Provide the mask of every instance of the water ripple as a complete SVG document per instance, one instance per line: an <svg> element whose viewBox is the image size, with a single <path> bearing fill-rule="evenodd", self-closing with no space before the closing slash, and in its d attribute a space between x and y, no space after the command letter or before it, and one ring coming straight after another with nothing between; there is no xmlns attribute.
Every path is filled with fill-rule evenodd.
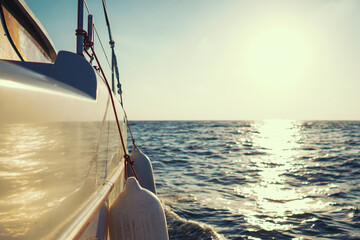
<svg viewBox="0 0 360 240"><path fill-rule="evenodd" d="M360 147L360 122L302 121L272 120L274 121L209 121L133 122L133 131L141 148L152 159L160 197L166 201L167 211L170 239L263 239L360 239Z"/></svg>

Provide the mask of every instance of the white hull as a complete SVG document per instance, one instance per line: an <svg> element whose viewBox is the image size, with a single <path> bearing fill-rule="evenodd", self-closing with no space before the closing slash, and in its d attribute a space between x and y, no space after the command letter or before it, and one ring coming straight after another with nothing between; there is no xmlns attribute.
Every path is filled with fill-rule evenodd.
<svg viewBox="0 0 360 240"><path fill-rule="evenodd" d="M123 189L124 183L124 154L116 124L110 96L114 96L120 127L126 144L126 124L121 105L113 93L109 93L106 84L100 75L81 54L83 46L80 40L79 54L64 51L56 52L44 29L23 0L0 1L0 60L0 80L0 239L107 239L108 208Z"/></svg>
<svg viewBox="0 0 360 240"><path fill-rule="evenodd" d="M0 200L1 206L0 239L68 239L68 236L75 236L81 239L88 239L104 232L101 228L106 227L106 215L99 218L99 211L106 201L109 205L123 189L123 154L115 122L114 115L106 86L102 79L96 73L96 98L92 97L88 94L53 78L16 65L12 63L0 61L0 182L2 182ZM119 102L115 101L123 134L126 140L126 128L124 116ZM108 179L113 173L113 179Z"/></svg>

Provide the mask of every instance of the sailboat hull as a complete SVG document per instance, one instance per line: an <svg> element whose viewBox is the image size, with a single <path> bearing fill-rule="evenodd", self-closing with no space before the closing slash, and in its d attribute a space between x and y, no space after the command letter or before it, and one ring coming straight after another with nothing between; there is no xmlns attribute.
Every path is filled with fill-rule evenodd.
<svg viewBox="0 0 360 240"><path fill-rule="evenodd" d="M100 240L101 228L106 227L106 215L100 215L100 210L104 210L122 190L123 184L123 154L111 104L110 96L103 81L95 71L96 81L96 98L92 97L87 93L56 79L16 64L5 61L0 61L0 194L1 211L2 217L0 221L0 238L13 239L48 239L60 238L64 232L69 232L74 224L75 219L86 210L91 212L84 226L77 222L78 238L98 236ZM104 193L104 184L108 182L110 175L117 173L116 180L112 180L112 193L108 192ZM119 110L121 129L126 138L126 129L124 117ZM120 103L115 100L117 109L121 109ZM98 197L103 192L102 198Z"/></svg>

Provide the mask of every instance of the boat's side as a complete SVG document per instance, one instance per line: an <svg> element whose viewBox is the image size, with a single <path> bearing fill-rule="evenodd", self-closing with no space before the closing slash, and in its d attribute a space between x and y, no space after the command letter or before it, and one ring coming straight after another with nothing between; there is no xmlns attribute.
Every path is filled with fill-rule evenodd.
<svg viewBox="0 0 360 240"><path fill-rule="evenodd" d="M77 213L73 219L66 225L64 229L60 229L60 231L55 232L55 238L59 240L74 239L107 239L109 206L110 206L123 189L124 183L124 165L122 165L115 169L108 179L82 208ZM49 235L52 239L53 236Z"/></svg>
<svg viewBox="0 0 360 240"><path fill-rule="evenodd" d="M105 226L99 222L99 211L105 200L111 201L122 189L123 181L113 181L114 186L108 187L110 183L108 177L115 171L122 180L123 153L120 147L120 141L117 131L108 91L102 79L94 72L96 84L95 98L86 90L64 83L64 79L55 80L57 75L42 74L51 65L35 66L38 71L32 71L33 65L28 69L20 64L0 61L0 204L1 213L0 228L0 238L13 239L35 239L60 237L61 233L68 231L76 224L82 233L82 238L95 237L96 232L101 232L100 226ZM122 130L126 137L126 128L123 113L119 111ZM77 222L77 215L88 213L86 222ZM115 189L112 197L108 197L110 189ZM120 104L116 101L116 107L120 110Z"/></svg>
<svg viewBox="0 0 360 240"><path fill-rule="evenodd" d="M2 123L27 122L45 122L88 121L102 121L105 111L108 106L109 95L106 87L101 78L97 77L92 67L87 63L85 59L78 55L65 52L65 56L61 62L56 61L55 64L32 63L20 62L1 62L0 67L0 99L0 111ZM109 120L113 120L113 114L108 114ZM81 85L87 88L91 85L91 89L81 89ZM75 65L74 69L70 68ZM82 58L82 62L78 61Z"/></svg>
<svg viewBox="0 0 360 240"><path fill-rule="evenodd" d="M0 60L0 239L106 239L108 207L123 189L124 169L123 154L110 99L110 95L104 81L82 55L62 51L57 54L44 29L23 0L0 1L0 58L5 60ZM124 138L126 139L126 128L125 119L119 102L115 101Z"/></svg>

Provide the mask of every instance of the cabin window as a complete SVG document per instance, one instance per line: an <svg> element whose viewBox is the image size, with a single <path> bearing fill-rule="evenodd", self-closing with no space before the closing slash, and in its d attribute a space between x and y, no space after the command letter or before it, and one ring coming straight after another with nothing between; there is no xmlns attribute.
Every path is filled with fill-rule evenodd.
<svg viewBox="0 0 360 240"><path fill-rule="evenodd" d="M16 60L20 60L19 56L17 54L11 45L7 37L4 29L3 28L2 24L0 24L0 59Z"/></svg>
<svg viewBox="0 0 360 240"><path fill-rule="evenodd" d="M30 34L16 19L3 5L2 7L3 15L6 25L8 31L11 39L13 42L17 50L25 61L44 62L51 62L51 59L40 45ZM10 59L14 59L13 56L14 52L15 54L17 53L13 50L9 56ZM2 37L5 35L3 33L0 41L3 41ZM10 43L7 44L11 47ZM15 58L19 60L19 57ZM11 50L5 50L10 51Z"/></svg>

